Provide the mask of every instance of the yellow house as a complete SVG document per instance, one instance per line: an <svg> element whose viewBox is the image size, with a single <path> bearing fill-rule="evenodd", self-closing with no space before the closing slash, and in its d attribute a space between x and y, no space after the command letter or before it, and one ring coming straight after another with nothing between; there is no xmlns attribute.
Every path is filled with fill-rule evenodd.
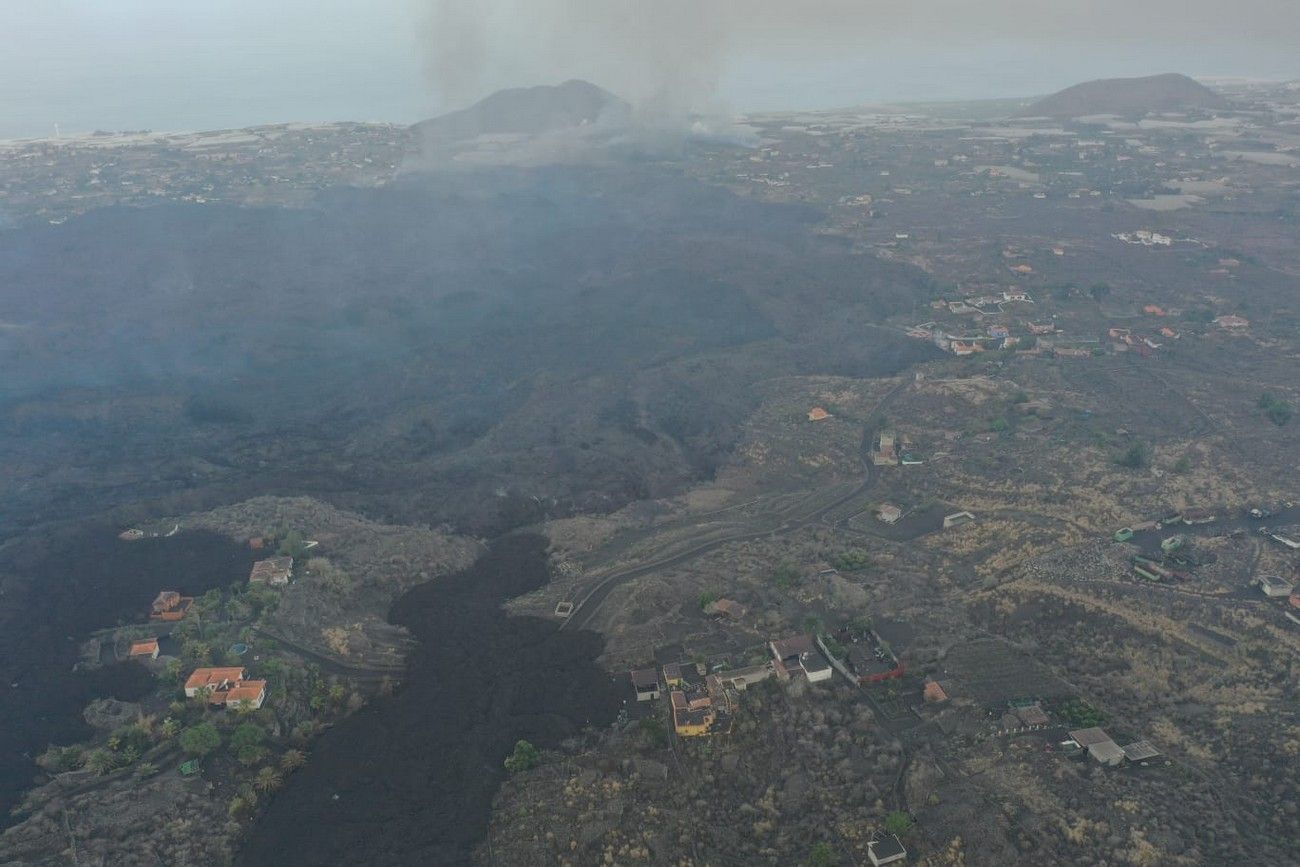
<svg viewBox="0 0 1300 867"><path fill-rule="evenodd" d="M698 698L693 701L688 700L684 692L675 689L671 694L674 729L679 736L686 737L702 736L708 734L715 718L711 699L707 697Z"/></svg>

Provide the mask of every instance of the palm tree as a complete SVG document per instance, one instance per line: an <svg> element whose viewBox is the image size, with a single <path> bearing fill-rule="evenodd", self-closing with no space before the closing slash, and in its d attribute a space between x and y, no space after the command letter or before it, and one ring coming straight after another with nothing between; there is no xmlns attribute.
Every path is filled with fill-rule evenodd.
<svg viewBox="0 0 1300 867"><path fill-rule="evenodd" d="M175 737L181 729L181 725L179 721L172 717L168 717L161 723L160 731L163 737L167 739Z"/></svg>
<svg viewBox="0 0 1300 867"><path fill-rule="evenodd" d="M281 756L280 762L280 766L283 771L287 773L291 772L303 766L306 761L306 756L303 751L296 749L290 749Z"/></svg>
<svg viewBox="0 0 1300 867"><path fill-rule="evenodd" d="M275 791L281 784L282 778L279 772L272 767L264 767L259 770L254 780L254 785L257 790L264 793L269 793Z"/></svg>

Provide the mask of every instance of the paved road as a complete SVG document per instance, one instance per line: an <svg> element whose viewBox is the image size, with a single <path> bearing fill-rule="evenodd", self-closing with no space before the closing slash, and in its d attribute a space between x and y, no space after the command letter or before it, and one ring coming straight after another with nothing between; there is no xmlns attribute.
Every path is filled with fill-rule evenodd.
<svg viewBox="0 0 1300 867"><path fill-rule="evenodd" d="M878 472L868 457L869 444L864 437L859 456L863 464L865 479L850 492L800 517L791 518L777 526L719 537L677 554L601 578L581 596L573 611L561 626L562 630L568 628L587 628L613 590L631 580L690 561L723 546L794 531L819 521L827 514L855 498L863 496L873 485L878 478ZM876 415L888 406L909 384L911 380L904 380L881 399L867 417Z"/></svg>
<svg viewBox="0 0 1300 867"><path fill-rule="evenodd" d="M283 646L290 651L315 663L326 671L360 681L379 681L386 677L396 678L405 674L405 662L400 662L389 665L354 664L337 659L290 640L277 633L254 625L254 632Z"/></svg>

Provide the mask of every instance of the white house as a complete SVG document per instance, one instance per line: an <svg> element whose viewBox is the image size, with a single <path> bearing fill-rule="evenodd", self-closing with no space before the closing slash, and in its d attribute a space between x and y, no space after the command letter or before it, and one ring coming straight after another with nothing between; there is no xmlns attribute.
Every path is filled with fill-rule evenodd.
<svg viewBox="0 0 1300 867"><path fill-rule="evenodd" d="M1272 598L1289 596L1294 589L1292 584L1279 576L1266 575L1259 579L1260 586L1265 595Z"/></svg>
<svg viewBox="0 0 1300 867"><path fill-rule="evenodd" d="M868 843L868 857L873 867L903 861L906 857L906 850L895 835L887 835Z"/></svg>

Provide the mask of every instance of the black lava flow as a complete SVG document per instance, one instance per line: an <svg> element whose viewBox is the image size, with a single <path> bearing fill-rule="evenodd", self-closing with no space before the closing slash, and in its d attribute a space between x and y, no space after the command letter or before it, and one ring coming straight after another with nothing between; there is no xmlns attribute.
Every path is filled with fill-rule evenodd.
<svg viewBox="0 0 1300 867"><path fill-rule="evenodd" d="M81 642L96 629L140 620L159 589L175 589L192 596L245 579L253 558L246 548L209 532L184 532L172 537L123 542L116 537L116 529L101 526L50 534L37 543L9 549L0 563L0 722L0 827L15 821L9 812L31 785L38 770L33 759L50 744L69 744L88 738L91 732L82 719L82 710L93 698L112 697L128 701L141 698L157 687L154 678L138 663L122 663L87 672L75 671Z"/></svg>
<svg viewBox="0 0 1300 867"><path fill-rule="evenodd" d="M588 725L609 725L622 703L613 679L593 661L603 651L603 638L594 632L560 632L553 621L506 615L501 603L543 585L548 580L545 539L523 534L501 537L470 569L416 587L394 604L389 620L408 628L419 643L409 659L406 681L396 695L375 700L316 741L307 766L293 775L254 825L238 859L242 865L456 865L470 863L472 851L486 833L493 797L504 776L503 760L521 737L539 746L553 746Z"/></svg>

